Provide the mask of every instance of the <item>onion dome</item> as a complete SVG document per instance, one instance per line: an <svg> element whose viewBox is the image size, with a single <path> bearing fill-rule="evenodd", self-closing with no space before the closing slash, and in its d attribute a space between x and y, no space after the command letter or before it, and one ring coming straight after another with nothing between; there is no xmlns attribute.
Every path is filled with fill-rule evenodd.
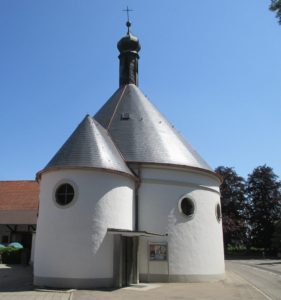
<svg viewBox="0 0 281 300"><path fill-rule="evenodd" d="M126 24L128 28L128 31L126 36L122 37L119 41L117 45L117 47L120 52L121 53L130 51L131 52L139 53L137 52L139 52L141 48L138 38L131 34L131 33L129 30L131 23L128 21Z"/></svg>
<svg viewBox="0 0 281 300"><path fill-rule="evenodd" d="M126 25L128 29L126 36L122 37L118 43L117 47L120 53L119 58L120 62L119 71L119 87L127 84L133 84L138 85L138 61L139 57L138 53L141 48L138 38L133 35L130 31L131 22L127 21Z"/></svg>

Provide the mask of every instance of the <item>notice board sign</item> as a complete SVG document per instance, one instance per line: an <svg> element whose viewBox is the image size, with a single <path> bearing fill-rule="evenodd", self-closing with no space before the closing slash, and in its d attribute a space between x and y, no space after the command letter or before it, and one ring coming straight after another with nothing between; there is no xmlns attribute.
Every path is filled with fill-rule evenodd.
<svg viewBox="0 0 281 300"><path fill-rule="evenodd" d="M149 246L149 260L152 261L166 261L167 259L168 250L167 243L150 243Z"/></svg>

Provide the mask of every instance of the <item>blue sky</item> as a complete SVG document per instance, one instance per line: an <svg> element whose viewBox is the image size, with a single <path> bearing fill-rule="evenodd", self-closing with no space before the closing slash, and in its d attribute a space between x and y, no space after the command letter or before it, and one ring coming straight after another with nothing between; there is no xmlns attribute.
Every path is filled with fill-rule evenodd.
<svg viewBox="0 0 281 300"><path fill-rule="evenodd" d="M263 164L271 166L277 175L281 177L281 124L280 120L281 106L281 59L281 29L273 13L268 10L270 0L239 0L235 1L219 0L136 1L102 0L0 0L0 135L1 139L0 156L0 180L34 179L36 172L44 167L87 113L93 116L118 87L118 51L115 44L125 33L126 14L122 11L127 5L134 10L131 14L132 32L139 37L142 48L140 53L139 70L139 87L213 168L219 165L234 167L239 174L245 177L256 167Z"/></svg>

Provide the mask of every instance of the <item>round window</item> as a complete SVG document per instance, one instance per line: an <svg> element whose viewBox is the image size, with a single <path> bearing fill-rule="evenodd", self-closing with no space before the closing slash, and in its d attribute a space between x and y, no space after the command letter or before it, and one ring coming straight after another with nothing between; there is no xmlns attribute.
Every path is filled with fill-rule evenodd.
<svg viewBox="0 0 281 300"><path fill-rule="evenodd" d="M180 211L185 215L189 217L194 215L195 208L194 201L189 198L185 197L186 198L181 199L179 204Z"/></svg>
<svg viewBox="0 0 281 300"><path fill-rule="evenodd" d="M222 218L221 208L219 203L217 203L216 206L216 216L219 223Z"/></svg>
<svg viewBox="0 0 281 300"><path fill-rule="evenodd" d="M67 183L62 183L64 184L59 185L55 193L55 198L57 203L62 206L68 205L74 198L75 192L74 193L74 188L71 184Z"/></svg>

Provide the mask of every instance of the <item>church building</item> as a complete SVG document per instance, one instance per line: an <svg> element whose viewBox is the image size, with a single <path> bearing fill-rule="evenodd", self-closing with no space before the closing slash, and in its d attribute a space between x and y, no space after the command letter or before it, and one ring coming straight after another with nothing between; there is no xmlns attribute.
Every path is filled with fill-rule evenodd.
<svg viewBox="0 0 281 300"><path fill-rule="evenodd" d="M148 99L138 87L138 65L140 46L139 40L130 31L131 22L127 21L128 32L117 44L120 62L119 87L116 91L94 116L87 115L46 166L36 175L40 185L39 210L37 225L34 262L34 285L61 288L74 288L121 287L140 282L197 282L223 279L225 273L219 186L221 182L219 177L191 146L184 139Z"/></svg>

